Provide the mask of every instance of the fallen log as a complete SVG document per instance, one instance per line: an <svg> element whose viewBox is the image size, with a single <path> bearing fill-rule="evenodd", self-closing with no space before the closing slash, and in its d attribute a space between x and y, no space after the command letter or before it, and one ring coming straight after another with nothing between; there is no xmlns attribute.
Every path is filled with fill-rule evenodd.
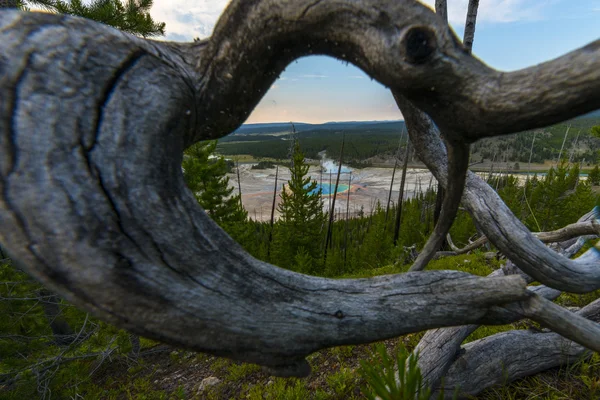
<svg viewBox="0 0 600 400"><path fill-rule="evenodd" d="M447 374L443 386L446 394L445 398L450 398L455 387L459 387L461 398L468 395L474 396L495 385L506 384L520 378L528 376L556 367L572 363L590 356L592 352L588 349L569 340L553 332L546 332L529 329L530 330L514 330L497 334L466 344L458 357L452 364ZM600 322L600 298L582 309L577 314L597 323Z"/></svg>

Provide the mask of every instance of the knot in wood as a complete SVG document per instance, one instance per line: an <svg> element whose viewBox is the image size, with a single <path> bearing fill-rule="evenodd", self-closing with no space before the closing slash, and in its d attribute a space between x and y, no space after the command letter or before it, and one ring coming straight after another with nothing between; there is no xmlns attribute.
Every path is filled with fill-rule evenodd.
<svg viewBox="0 0 600 400"><path fill-rule="evenodd" d="M413 26L407 31L402 40L402 44L404 48L407 61L412 64L421 64L427 61L436 50L437 44L435 33L430 28L423 26Z"/></svg>

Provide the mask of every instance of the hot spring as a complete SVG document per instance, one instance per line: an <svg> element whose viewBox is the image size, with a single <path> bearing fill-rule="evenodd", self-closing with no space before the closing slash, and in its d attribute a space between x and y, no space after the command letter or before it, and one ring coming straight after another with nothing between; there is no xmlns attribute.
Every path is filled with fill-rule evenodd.
<svg viewBox="0 0 600 400"><path fill-rule="evenodd" d="M321 189L322 189L322 194L325 195L330 195L334 193L335 189L335 184L324 183L322 184L317 184L317 186L312 192L311 190L311 194L316 193ZM339 183L337 193L340 193L345 191L349 189L349 185Z"/></svg>

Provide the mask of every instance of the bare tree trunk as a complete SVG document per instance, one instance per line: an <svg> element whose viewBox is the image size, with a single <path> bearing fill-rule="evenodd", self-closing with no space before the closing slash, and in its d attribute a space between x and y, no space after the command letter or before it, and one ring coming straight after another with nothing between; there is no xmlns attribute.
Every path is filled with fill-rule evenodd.
<svg viewBox="0 0 600 400"><path fill-rule="evenodd" d="M410 149L410 140L407 140L406 150L403 162L403 169L402 173L398 199L396 217L394 234L393 241L395 247L398 241L400 227L402 214L404 191L406 176L407 167Z"/></svg>
<svg viewBox="0 0 600 400"><path fill-rule="evenodd" d="M332 203L329 216L329 220L324 252L324 260L326 260L327 254L327 250L331 243L332 235L332 228L334 217L335 204L336 200L342 166L344 149L345 139L345 134L343 134L341 149L338 168Z"/></svg>
<svg viewBox="0 0 600 400"><path fill-rule="evenodd" d="M396 169L397 167L398 161L397 157L396 157L393 169L388 196L386 208L385 221L384 229L388 228L387 227L387 224L391 199L393 189L393 185L395 176Z"/></svg>
<svg viewBox="0 0 600 400"><path fill-rule="evenodd" d="M443 20L447 22L448 21L447 8L447 1L445 0L436 0L435 4L435 8L436 14L438 14Z"/></svg>
<svg viewBox="0 0 600 400"><path fill-rule="evenodd" d="M568 136L569 131L570 131L571 126L570 123L566 130L565 136L564 136L563 140L559 153L557 161L557 166L560 162L561 158L565 143Z"/></svg>
<svg viewBox="0 0 600 400"><path fill-rule="evenodd" d="M472 50L474 38L479 0L469 0L468 8L467 13L464 36L463 41L464 46L470 54Z"/></svg>
<svg viewBox="0 0 600 400"><path fill-rule="evenodd" d="M239 197L240 207L243 207L242 200L241 181L240 177L239 162L236 162L237 177L238 183L238 189Z"/></svg>
<svg viewBox="0 0 600 400"><path fill-rule="evenodd" d="M270 250L272 239L274 223L274 217L276 201L277 186L278 178L278 167L276 164L276 171L274 188L273 193L273 197L271 213L270 220L270 228L268 241L267 252L267 258L270 259Z"/></svg>
<svg viewBox="0 0 600 400"><path fill-rule="evenodd" d="M352 176L352 172L349 173L348 186L347 200L346 211L346 216L344 233L344 260L343 264L345 269L347 258L347 253L348 233L349 213L350 197Z"/></svg>
<svg viewBox="0 0 600 400"><path fill-rule="evenodd" d="M399 153L400 153L402 137L402 133L401 132L399 143L394 162L393 172L392 175L390 185L387 202L386 209L385 219L384 230L388 229L387 228L387 223L389 215L389 211L392 193L393 189L393 185L395 176L396 169L397 169Z"/></svg>
<svg viewBox="0 0 600 400"><path fill-rule="evenodd" d="M333 172L329 171L329 187L328 192L329 190L328 199L328 211L331 211L331 196L332 178L332 173Z"/></svg>

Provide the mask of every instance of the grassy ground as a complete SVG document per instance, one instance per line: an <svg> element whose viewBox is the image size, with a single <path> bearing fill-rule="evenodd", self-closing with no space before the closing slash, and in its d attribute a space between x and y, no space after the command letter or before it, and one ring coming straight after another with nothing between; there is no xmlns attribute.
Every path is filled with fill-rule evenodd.
<svg viewBox="0 0 600 400"><path fill-rule="evenodd" d="M166 346L148 342L144 354L138 361L126 360L105 363L101 371L95 375L93 390L87 393L85 399L291 399L363 399L361 388L365 383L358 372L360 360L370 360L373 356L369 345L346 346L319 351L308 357L313 373L306 379L287 379L270 377L255 365L238 363L204 354L174 350ZM592 360L553 370L501 387L488 390L478 397L485 400L500 399L600 399L600 358L597 354ZM432 262L427 269L457 269L484 276L500 266L500 261L481 253L446 258ZM524 320L515 324L502 326L484 326L473 333L466 341L470 341L502 331L513 329L526 329L532 325ZM580 307L600 296L599 292L583 295L563 294L557 301L564 306ZM391 353L401 344L411 350L418 342L423 333L416 333L383 342ZM406 271L407 266L389 266L361 273L351 277L365 277Z"/></svg>

